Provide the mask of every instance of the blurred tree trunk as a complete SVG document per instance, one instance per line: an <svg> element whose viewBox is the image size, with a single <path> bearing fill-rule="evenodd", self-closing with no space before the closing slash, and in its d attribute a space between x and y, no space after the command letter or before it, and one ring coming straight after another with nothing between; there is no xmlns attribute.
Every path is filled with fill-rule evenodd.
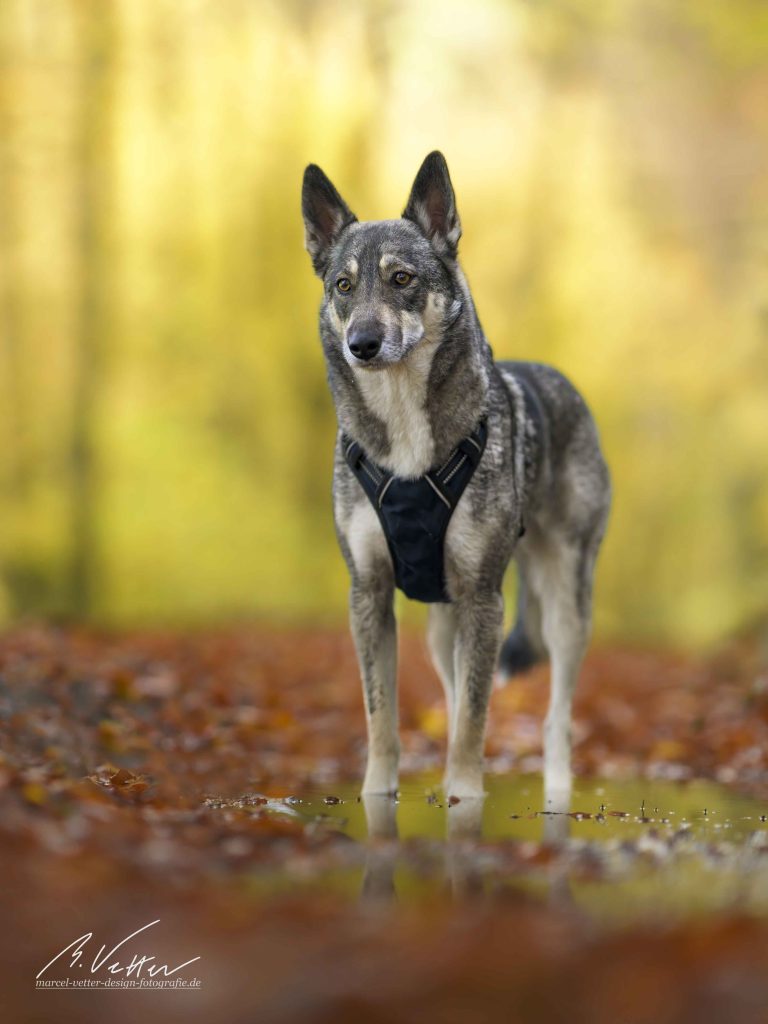
<svg viewBox="0 0 768 1024"><path fill-rule="evenodd" d="M0 439L3 454L0 458L0 490L3 530L0 539L0 582L5 585L12 607L19 603L19 592L24 589L19 577L20 566L6 523L28 498L32 478L28 447L29 416L25 390L22 308L23 273L19 256L20 229L18 211L21 180L18 127L19 115L16 92L18 65L13 48L14 16L16 12L7 6L0 6Z"/></svg>
<svg viewBox="0 0 768 1024"><path fill-rule="evenodd" d="M0 379L3 383L3 417L6 433L3 439L6 449L0 484L13 502L22 498L28 490L29 468L25 455L26 421L22 381L22 337L20 299L21 284L17 257L19 229L17 211L18 174L16 166L16 121L13 101L15 69L10 42L6 43L11 31L9 9L1 9L0 14L0 59L2 63L0 83Z"/></svg>
<svg viewBox="0 0 768 1024"><path fill-rule="evenodd" d="M100 391L104 374L104 357L108 331L110 205L114 72L116 41L115 10L113 0L79 0L78 11L79 52L78 61L81 71L81 92L76 129L76 195L79 292L75 320L75 360L73 382L73 414L70 452L71 482L71 543L67 585L69 610L77 617L88 618L95 610L101 563L99 528L99 473L97 436Z"/></svg>

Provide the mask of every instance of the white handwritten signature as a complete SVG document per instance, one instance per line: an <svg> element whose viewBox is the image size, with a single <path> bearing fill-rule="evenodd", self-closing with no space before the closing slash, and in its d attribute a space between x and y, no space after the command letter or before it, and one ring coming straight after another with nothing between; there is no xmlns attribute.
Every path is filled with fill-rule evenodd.
<svg viewBox="0 0 768 1024"><path fill-rule="evenodd" d="M151 978L160 975L169 977L202 957L196 956L172 968L168 964L152 963L157 958L153 955L139 955L134 953L131 960L123 963L115 957L116 952L134 937L159 923L161 919L156 919L131 933L107 951L104 943L94 957L89 969L91 974L103 968L113 975L124 974L125 977L140 977L144 967ZM83 957L84 948L94 936L91 931L76 939L53 957L36 976L38 980L50 966L66 954L70 954L70 969L78 963L82 968L85 962L80 962Z"/></svg>

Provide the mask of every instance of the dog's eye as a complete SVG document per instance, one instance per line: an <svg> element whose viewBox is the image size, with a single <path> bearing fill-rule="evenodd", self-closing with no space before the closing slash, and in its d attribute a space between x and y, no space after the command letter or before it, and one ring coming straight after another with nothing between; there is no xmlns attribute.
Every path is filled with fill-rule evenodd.
<svg viewBox="0 0 768 1024"><path fill-rule="evenodd" d="M351 283L349 279L345 277L341 277L336 283L336 286L339 292L346 293L351 290Z"/></svg>
<svg viewBox="0 0 768 1024"><path fill-rule="evenodd" d="M392 278L392 282L399 287L404 287L410 283L414 276L404 271L397 271Z"/></svg>

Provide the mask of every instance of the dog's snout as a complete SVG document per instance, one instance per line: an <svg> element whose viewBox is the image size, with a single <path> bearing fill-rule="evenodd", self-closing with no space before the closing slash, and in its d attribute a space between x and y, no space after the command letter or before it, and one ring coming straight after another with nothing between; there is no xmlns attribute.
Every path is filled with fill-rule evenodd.
<svg viewBox="0 0 768 1024"><path fill-rule="evenodd" d="M352 332L348 340L348 345L351 353L358 359L362 361L367 361L371 359L380 351L382 340L375 331L370 328L362 328Z"/></svg>

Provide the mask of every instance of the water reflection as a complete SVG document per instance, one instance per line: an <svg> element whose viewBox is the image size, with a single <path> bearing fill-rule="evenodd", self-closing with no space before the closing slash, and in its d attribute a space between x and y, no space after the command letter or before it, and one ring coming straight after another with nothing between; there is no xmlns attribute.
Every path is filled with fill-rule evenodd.
<svg viewBox="0 0 768 1024"><path fill-rule="evenodd" d="M432 797L428 803L441 809L445 807L445 842L443 846L442 875L448 892L456 899L477 898L485 895L487 878L483 869L482 846L485 798L450 801L443 806ZM392 796L366 795L361 797L367 833L365 864L360 895L365 902L395 900L396 894L395 875L401 861L400 838L397 818L400 801ZM557 848L567 842L570 832L569 804L561 798L555 810L542 813L544 843ZM559 902L570 898L567 867L560 868L551 872L551 897Z"/></svg>
<svg viewBox="0 0 768 1024"><path fill-rule="evenodd" d="M436 789L437 776L423 775L404 779L399 798L356 796L357 784L340 785L325 794L303 795L294 805L310 827L347 835L355 844L339 846L345 867L321 866L306 884L335 885L366 900L411 902L420 899L495 899L510 893L564 905L570 902L602 916L633 917L660 911L688 912L691 908L741 907L768 913L768 816L762 803L705 781L686 784L644 780L580 782L570 803L547 803L537 776L488 775L486 799L446 802Z"/></svg>
<svg viewBox="0 0 768 1024"><path fill-rule="evenodd" d="M464 799L457 803L449 804L446 822L447 841L445 847L445 875L449 891L455 899L478 898L485 893L484 874L477 855L478 843L481 838L485 798Z"/></svg>
<svg viewBox="0 0 768 1024"><path fill-rule="evenodd" d="M397 801L393 796L367 795L362 797L369 840L366 855L361 894L364 901L394 900L396 896L394 876L396 864L396 843L398 839L397 814Z"/></svg>

